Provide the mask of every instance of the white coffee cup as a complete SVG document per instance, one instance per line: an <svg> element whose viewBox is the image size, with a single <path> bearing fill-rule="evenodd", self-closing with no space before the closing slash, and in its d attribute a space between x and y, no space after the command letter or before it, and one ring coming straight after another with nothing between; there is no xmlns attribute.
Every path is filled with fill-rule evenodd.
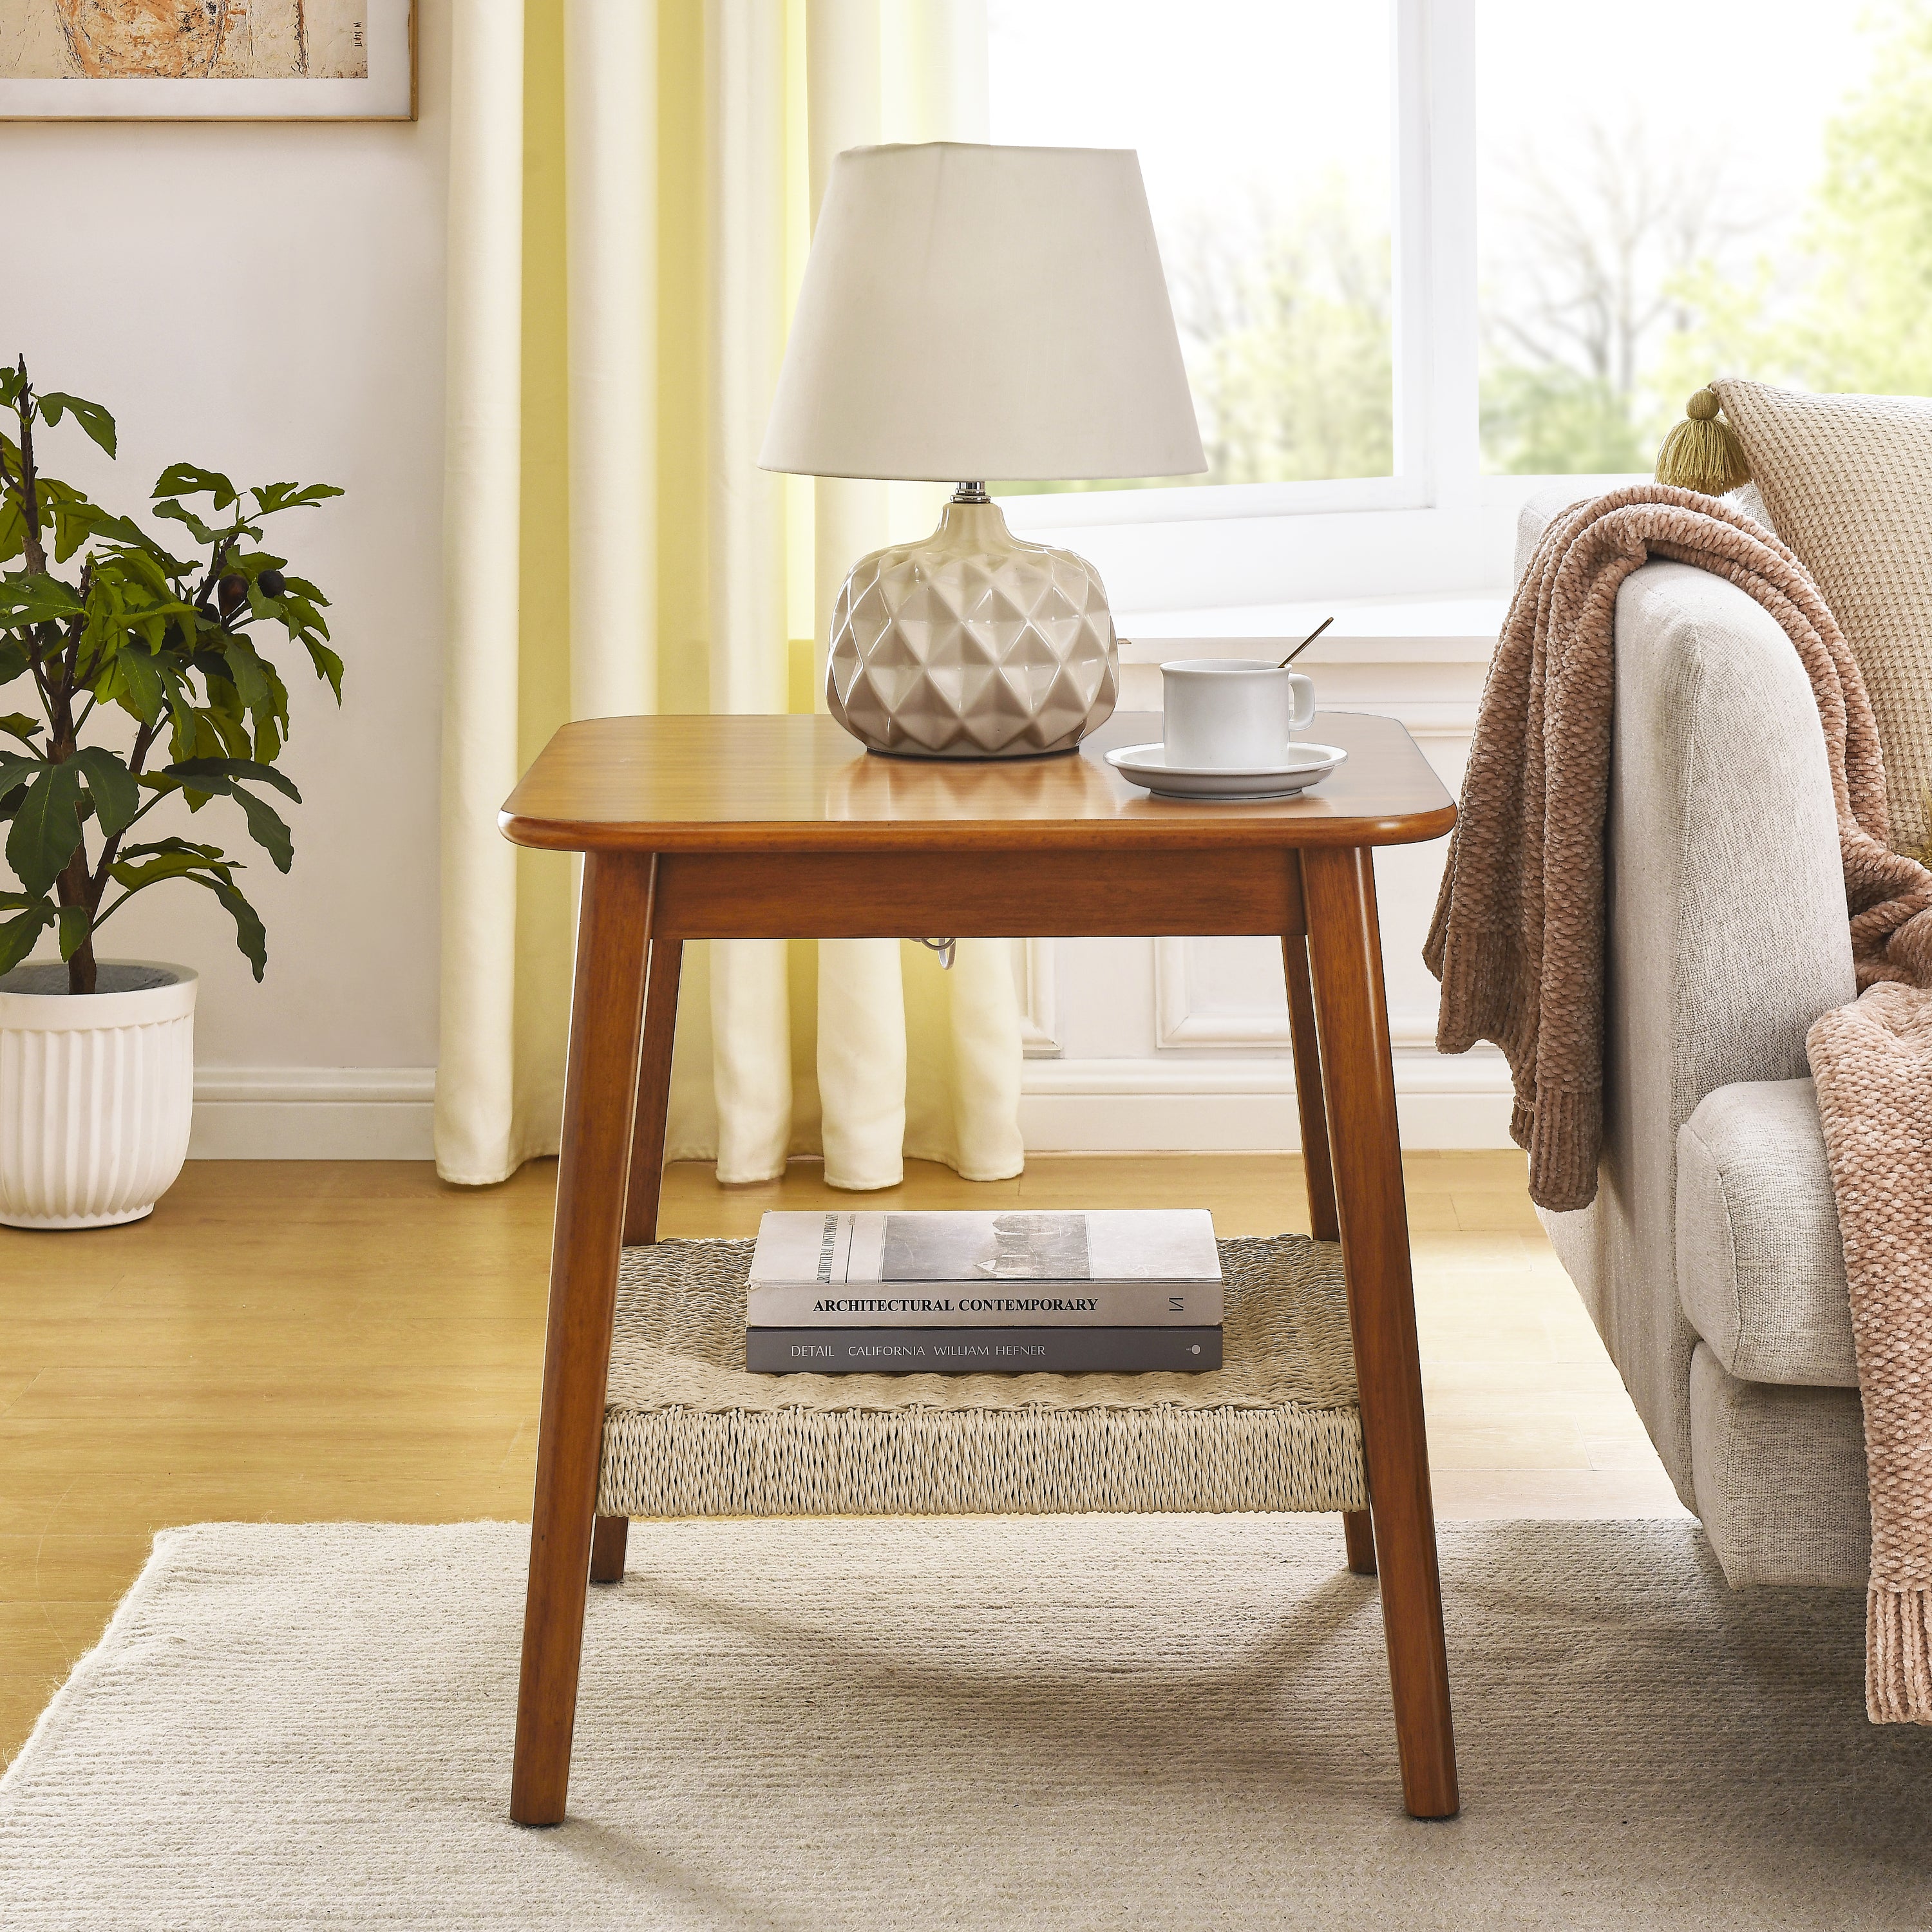
<svg viewBox="0 0 1932 1932"><path fill-rule="evenodd" d="M1314 684L1306 674L1247 660L1191 660L1163 663L1164 756L1168 765L1180 770L1253 770L1278 768L1287 762L1292 734L1311 724L1315 711Z"/></svg>

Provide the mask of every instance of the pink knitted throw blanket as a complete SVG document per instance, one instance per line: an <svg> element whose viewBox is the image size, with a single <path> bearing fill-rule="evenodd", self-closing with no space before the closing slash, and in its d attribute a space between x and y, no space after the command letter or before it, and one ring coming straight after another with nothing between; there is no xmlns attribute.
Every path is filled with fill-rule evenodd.
<svg viewBox="0 0 1932 1932"><path fill-rule="evenodd" d="M1514 598L1483 695L1456 830L1424 958L1442 982L1438 1048L1458 1053L1486 1039L1503 1048L1514 1078L1514 1138L1528 1151L1532 1197L1555 1211L1581 1208L1594 1198L1602 1130L1606 823L1610 758L1615 599L1624 578L1654 557L1683 562L1726 578L1768 610L1789 637L1809 678L1821 717L1837 812L1857 980L1866 996L1815 1022L1808 1040L1843 1233L1867 1437L1874 1542L1868 1622L1868 1706L1874 1720L1932 1723L1932 1198L1923 1156L1932 1136L1932 872L1889 849L1883 765L1871 708L1856 663L1804 565L1760 526L1716 500L1668 486L1646 484L1571 507L1546 528Z"/></svg>

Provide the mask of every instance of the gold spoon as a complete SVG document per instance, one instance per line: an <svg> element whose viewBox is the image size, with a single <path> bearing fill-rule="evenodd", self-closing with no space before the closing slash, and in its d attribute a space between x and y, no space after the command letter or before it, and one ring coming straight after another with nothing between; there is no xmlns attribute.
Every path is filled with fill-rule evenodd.
<svg viewBox="0 0 1932 1932"><path fill-rule="evenodd" d="M1291 651L1276 668L1285 668L1336 620L1332 614L1328 618Z"/></svg>

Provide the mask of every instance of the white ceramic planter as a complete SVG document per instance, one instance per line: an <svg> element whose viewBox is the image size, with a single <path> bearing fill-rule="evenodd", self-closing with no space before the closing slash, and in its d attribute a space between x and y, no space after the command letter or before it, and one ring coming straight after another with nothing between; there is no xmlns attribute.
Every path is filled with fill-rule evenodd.
<svg viewBox="0 0 1932 1932"><path fill-rule="evenodd" d="M191 1123L194 1073L193 1018L198 977L192 970L158 962L102 962L94 995L68 994L65 967L37 962L0 976L0 1224L26 1228L69 1229L110 1226L142 1218L178 1176L186 1156Z"/></svg>

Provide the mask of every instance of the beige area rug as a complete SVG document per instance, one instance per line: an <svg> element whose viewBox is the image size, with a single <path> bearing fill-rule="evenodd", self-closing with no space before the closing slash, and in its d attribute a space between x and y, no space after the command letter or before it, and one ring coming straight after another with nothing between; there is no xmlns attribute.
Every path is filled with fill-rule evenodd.
<svg viewBox="0 0 1932 1932"><path fill-rule="evenodd" d="M1345 1573L1334 1517L1118 1517L637 1524L626 1583L592 1592L570 1822L555 1832L522 1832L505 1820L526 1532L517 1526L207 1526L165 1534L137 1586L0 1787L0 1921L12 1932L56 1927L824 1928L1922 1928L1932 1924L1932 1733L1864 1721L1859 1593L1729 1592L1688 1523L1451 1523L1442 1532L1466 1810L1455 1822L1423 1826L1401 1816L1374 1586Z"/></svg>

